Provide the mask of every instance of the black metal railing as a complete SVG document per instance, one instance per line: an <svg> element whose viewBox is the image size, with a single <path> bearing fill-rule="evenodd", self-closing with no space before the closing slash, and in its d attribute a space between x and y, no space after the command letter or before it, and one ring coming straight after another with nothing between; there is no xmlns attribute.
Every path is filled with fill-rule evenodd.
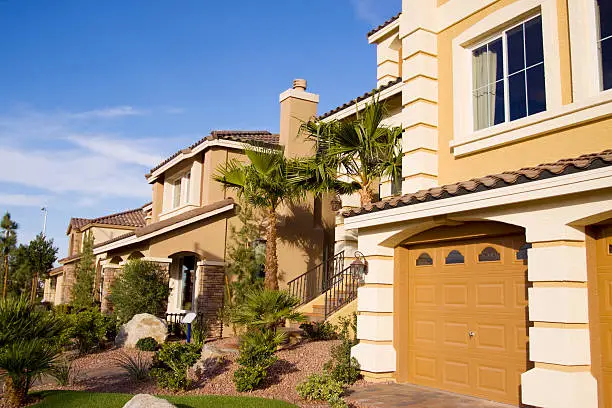
<svg viewBox="0 0 612 408"><path fill-rule="evenodd" d="M333 313L357 298L357 292L358 288L362 283L362 276L354 272L354 268L348 266L333 276L328 280L327 287L325 294L325 311L324 318L326 319Z"/></svg>
<svg viewBox="0 0 612 408"><path fill-rule="evenodd" d="M168 333L179 338L186 338L185 326L182 322L182 319L186 316L186 312L176 312L174 313L166 313L166 320L168 327ZM195 321L200 325L204 324L204 315L198 312Z"/></svg>
<svg viewBox="0 0 612 408"><path fill-rule="evenodd" d="M288 289L291 294L301 300L299 304L304 304L312 300L327 290L330 278L336 275L344 269L344 253L343 251L318 265L294 279L288 282Z"/></svg>

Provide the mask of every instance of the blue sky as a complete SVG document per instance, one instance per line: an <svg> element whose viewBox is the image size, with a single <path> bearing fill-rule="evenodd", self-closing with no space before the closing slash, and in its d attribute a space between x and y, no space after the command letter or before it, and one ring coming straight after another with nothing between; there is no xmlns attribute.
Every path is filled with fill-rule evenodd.
<svg viewBox="0 0 612 408"><path fill-rule="evenodd" d="M42 229L41 205L48 208L47 236L53 237L63 257L67 251L65 233L70 217L94 217L138 207L150 200L150 189L143 175L160 160L216 129L266 129L277 133L279 125L278 95L290 86L293 78L307 78L310 91L321 94L320 114L373 88L376 83L375 47L367 43L366 32L400 10L402 0L244 0L219 2L198 0L91 0L32 1L0 0L0 185L0 212L8 211L20 225L19 240L26 243Z"/></svg>

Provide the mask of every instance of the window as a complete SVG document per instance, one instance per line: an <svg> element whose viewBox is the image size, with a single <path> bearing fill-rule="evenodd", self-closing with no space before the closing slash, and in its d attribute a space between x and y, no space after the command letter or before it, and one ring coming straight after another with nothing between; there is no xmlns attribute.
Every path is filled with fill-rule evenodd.
<svg viewBox="0 0 612 408"><path fill-rule="evenodd" d="M445 260L445 264L463 264L464 262L464 256L457 250L454 250L450 251Z"/></svg>
<svg viewBox="0 0 612 408"><path fill-rule="evenodd" d="M598 8L599 25L598 46L600 54L601 72L601 84L603 91L612 88L612 2L608 0L597 0Z"/></svg>
<svg viewBox="0 0 612 408"><path fill-rule="evenodd" d="M429 266L433 265L433 260L429 254L425 252L422 252L416 260L416 266Z"/></svg>
<svg viewBox="0 0 612 408"><path fill-rule="evenodd" d="M540 15L503 32L501 36L477 48L472 51L472 82L474 129L479 130L498 124L522 118L546 110L546 102L542 24L541 16Z"/></svg>
<svg viewBox="0 0 612 408"><path fill-rule="evenodd" d="M189 202L190 180L190 172L189 172L178 178L172 182L173 188L173 195L172 208L176 208Z"/></svg>
<svg viewBox="0 0 612 408"><path fill-rule="evenodd" d="M481 252L478 257L479 262L489 262L500 261L500 253L494 248L489 246L489 247L484 248Z"/></svg>

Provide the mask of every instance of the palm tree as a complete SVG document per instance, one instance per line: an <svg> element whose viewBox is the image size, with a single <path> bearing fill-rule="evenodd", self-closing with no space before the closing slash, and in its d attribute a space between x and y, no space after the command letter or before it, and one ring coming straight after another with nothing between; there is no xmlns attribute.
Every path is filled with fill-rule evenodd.
<svg viewBox="0 0 612 408"><path fill-rule="evenodd" d="M265 213L266 243L265 270L264 286L269 289L278 289L277 229L277 210L283 204L288 204L296 199L304 197L304 189L297 183L291 182L288 177L288 168L291 162L285 158L282 150L265 148L260 146L252 146L245 150L245 154L250 161L249 165L233 159L218 169L214 179L223 184L225 188L236 190L238 195L256 208L262 209Z"/></svg>
<svg viewBox="0 0 612 408"><path fill-rule="evenodd" d="M26 297L0 300L0 364L0 369L5 370L5 400L9 407L19 407L23 405L32 382L35 378L52 369L56 358L61 350L61 345L59 339L63 337L66 327L64 320L50 312L35 309L34 305L28 301Z"/></svg>
<svg viewBox="0 0 612 408"><path fill-rule="evenodd" d="M233 323L263 331L268 331L276 333L276 329L282 325L286 319L298 322L302 322L306 320L303 314L295 310L301 301L286 291L263 289L252 291L246 294L244 302L237 305L232 312L231 319Z"/></svg>
<svg viewBox="0 0 612 408"><path fill-rule="evenodd" d="M386 127L382 122L387 115L386 106L375 98L361 113L357 112L356 116L353 120L325 122L318 120L306 122L302 127L302 132L317 145L317 154L313 157L296 163L296 169L292 177L293 182L301 184L310 191L320 194L331 191L341 195L359 191L361 205L370 204L374 197L376 184L382 178L387 177L394 181L401 179L401 163L402 159L401 144L402 127Z"/></svg>

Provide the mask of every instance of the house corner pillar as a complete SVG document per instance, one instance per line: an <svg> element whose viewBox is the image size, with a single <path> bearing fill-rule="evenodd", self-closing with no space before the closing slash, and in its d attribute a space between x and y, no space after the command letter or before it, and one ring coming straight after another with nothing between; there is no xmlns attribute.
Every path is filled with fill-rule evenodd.
<svg viewBox="0 0 612 408"><path fill-rule="evenodd" d="M221 261L202 261L198 263L196 278L197 284L197 312L202 314L203 318L207 323L209 327L211 337L221 337L223 325L219 317L219 311L223 308L225 285L225 263Z"/></svg>

